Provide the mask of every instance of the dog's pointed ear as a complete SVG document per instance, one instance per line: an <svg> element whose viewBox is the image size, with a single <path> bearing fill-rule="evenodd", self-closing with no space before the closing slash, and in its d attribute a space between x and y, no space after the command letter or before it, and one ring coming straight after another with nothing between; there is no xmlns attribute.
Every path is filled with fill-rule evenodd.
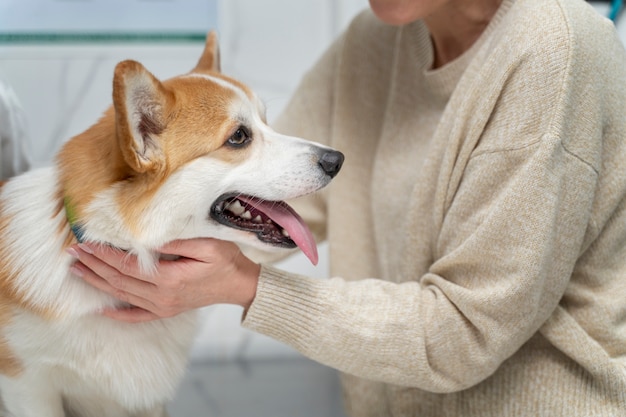
<svg viewBox="0 0 626 417"><path fill-rule="evenodd" d="M139 63L135 61L128 60L118 63L115 69L113 84L113 97L117 137L125 162L135 171L141 173L152 171L160 171L165 167L166 161L159 137L165 127L165 114L168 103L172 98L171 92L164 87L162 83Z"/></svg>
<svg viewBox="0 0 626 417"><path fill-rule="evenodd" d="M207 36L204 50L196 66L191 72L221 72L220 63L220 55L216 31L210 31Z"/></svg>

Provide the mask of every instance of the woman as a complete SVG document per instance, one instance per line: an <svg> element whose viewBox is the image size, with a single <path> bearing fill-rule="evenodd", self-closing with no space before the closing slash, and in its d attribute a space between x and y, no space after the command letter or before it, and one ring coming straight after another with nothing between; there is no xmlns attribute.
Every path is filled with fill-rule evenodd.
<svg viewBox="0 0 626 417"><path fill-rule="evenodd" d="M275 127L279 132L327 142L347 155L342 172L324 192L293 203L318 236L329 241L332 280L315 280L251 261L232 244L212 240L176 241L162 251L185 256L181 261L161 263L156 277L143 276L115 250L84 245L72 249L80 261L73 270L93 285L138 307L130 310L105 312L116 320L137 321L173 315L190 308L217 303L235 303L245 307L243 326L287 343L313 359L342 371L346 409L350 416L617 416L626 410L626 115L626 55L612 25L582 0L370 0L371 10L360 14L306 76Z"/></svg>

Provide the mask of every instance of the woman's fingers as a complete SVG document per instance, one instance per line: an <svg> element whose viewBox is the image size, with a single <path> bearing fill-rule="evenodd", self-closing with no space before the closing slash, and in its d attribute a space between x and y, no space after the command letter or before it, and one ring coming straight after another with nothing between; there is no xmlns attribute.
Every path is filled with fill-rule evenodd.
<svg viewBox="0 0 626 417"><path fill-rule="evenodd" d="M120 276L119 273L110 274L106 275L110 282L87 267L81 261L74 264L71 268L72 273L80 277L87 283L119 300L141 308L153 309L154 305L149 301L143 297L137 294L148 294L154 292L154 285L129 277ZM113 275L118 278L112 279Z"/></svg>
<svg viewBox="0 0 626 417"><path fill-rule="evenodd" d="M135 294L140 294L151 290L154 285L147 281L143 280L128 272L136 269L136 259L127 255L122 252L112 248L104 249L98 249L98 252L87 252L80 246L67 249L69 253L81 261L82 267L78 264L73 265L74 273L78 274L82 273L85 278L90 279L90 283L99 284L99 288L111 294L111 291L105 283L114 289ZM135 265L133 266L119 267L120 264ZM129 259L125 261L121 261L122 256Z"/></svg>
<svg viewBox="0 0 626 417"><path fill-rule="evenodd" d="M185 305L185 283L176 278L170 278L164 271L177 272L186 261L198 263L198 262L183 258L180 262L173 261L167 262L159 270L166 278L157 273L152 283L148 277L138 278L129 275L125 275L114 267L96 257L102 252L87 253L79 247L71 247L67 251L80 261L71 266L71 272L82 278L85 282L102 291L116 298L142 310L147 310L147 313L135 312L111 313L107 315L118 317L124 321L142 321L173 316L188 309ZM114 263L119 265L120 261L115 258L118 256L129 256L129 265L136 264L135 258L124 254L106 253L107 259L114 259ZM107 253L116 249L105 249ZM131 266L127 270L136 268ZM197 291L193 291L194 296Z"/></svg>
<svg viewBox="0 0 626 417"><path fill-rule="evenodd" d="M101 276L106 277L104 274L111 272L111 268L119 274L134 277L138 279L143 279L149 277L149 274L141 272L136 257L118 249L106 245L81 243L71 247L77 254L80 260L88 267Z"/></svg>
<svg viewBox="0 0 626 417"><path fill-rule="evenodd" d="M86 252L83 245L68 248L68 253L80 260L70 267L72 272L94 287L120 300L143 309L154 309L154 305L141 295L146 294L152 294L155 290L154 284L137 278L131 275L123 275L129 271L135 271L137 263L135 259L120 251L112 248L98 247L93 249L89 247ZM95 256L97 254L115 265L123 265L124 273Z"/></svg>

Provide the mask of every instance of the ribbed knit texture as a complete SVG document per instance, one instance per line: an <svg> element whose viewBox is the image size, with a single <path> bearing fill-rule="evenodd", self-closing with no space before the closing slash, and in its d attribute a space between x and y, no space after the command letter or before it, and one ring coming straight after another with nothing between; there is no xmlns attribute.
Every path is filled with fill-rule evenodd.
<svg viewBox="0 0 626 417"><path fill-rule="evenodd" d="M264 264L255 300L247 313L242 325L293 346L306 356L342 371L346 406L350 416L466 416L626 416L626 54L611 24L581 0L505 0L488 28L470 51L442 68L430 70L434 51L422 21L399 28L382 24L368 10L360 15L308 73L275 127L282 132L326 143L346 153L346 163L337 178L322 192L293 202L319 239L329 240L332 279L318 280L284 272Z"/></svg>

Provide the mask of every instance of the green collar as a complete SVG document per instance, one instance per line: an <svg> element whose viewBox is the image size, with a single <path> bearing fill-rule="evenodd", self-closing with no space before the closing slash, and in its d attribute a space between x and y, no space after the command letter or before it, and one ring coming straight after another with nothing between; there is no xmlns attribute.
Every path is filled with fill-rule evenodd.
<svg viewBox="0 0 626 417"><path fill-rule="evenodd" d="M68 222L72 231L79 243L82 243L84 240L84 232L82 226L78 224L77 217L74 205L70 201L69 197L66 196L64 199L64 206Z"/></svg>

